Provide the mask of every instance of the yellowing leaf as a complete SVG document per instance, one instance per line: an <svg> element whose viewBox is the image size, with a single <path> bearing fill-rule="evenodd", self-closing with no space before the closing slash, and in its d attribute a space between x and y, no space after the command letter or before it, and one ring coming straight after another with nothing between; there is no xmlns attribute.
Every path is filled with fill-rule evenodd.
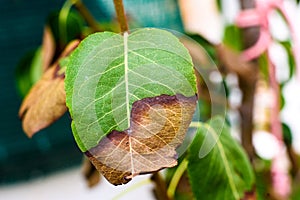
<svg viewBox="0 0 300 200"><path fill-rule="evenodd" d="M196 106L196 96L190 97L185 97L181 95L175 95L173 96L165 95L155 97L145 98L134 103L131 112L131 120L129 129L121 132L117 131L113 131L100 141L98 145L85 153L96 167L106 178L110 182L115 185L123 184L128 182L135 176L141 174L151 173L167 167L172 167L177 165L177 155L175 150L182 142L193 116Z"/></svg>
<svg viewBox="0 0 300 200"><path fill-rule="evenodd" d="M61 71L58 61L54 65L49 68L43 75L41 79L33 86L28 94L25 98L23 102L19 111L19 116L22 120L23 131L24 130L28 137L32 137L35 133L51 124L59 118L65 113L67 109L65 103L66 97L64 87L64 72ZM70 44L62 54L66 56L76 48L79 42L75 41Z"/></svg>

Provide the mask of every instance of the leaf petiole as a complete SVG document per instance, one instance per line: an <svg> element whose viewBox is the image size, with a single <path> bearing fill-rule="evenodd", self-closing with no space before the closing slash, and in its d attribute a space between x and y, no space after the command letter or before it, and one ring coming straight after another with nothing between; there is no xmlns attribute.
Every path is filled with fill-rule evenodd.
<svg viewBox="0 0 300 200"><path fill-rule="evenodd" d="M64 43L67 43L67 21L68 15L72 6L73 6L74 2L67 0L64 4L59 13L59 34L61 38Z"/></svg>
<svg viewBox="0 0 300 200"><path fill-rule="evenodd" d="M114 0L115 12L116 10L117 17L120 25L121 33L128 32L128 24L127 19L125 13L124 4L123 6L123 1L121 0Z"/></svg>
<svg viewBox="0 0 300 200"><path fill-rule="evenodd" d="M87 23L93 30L97 32L99 31L103 31L103 29L96 19L93 16L87 8L83 3L81 0L71 0L74 5L74 6L85 20Z"/></svg>
<svg viewBox="0 0 300 200"><path fill-rule="evenodd" d="M167 190L167 194L170 199L174 199L174 195L178 184L182 176L186 170L188 165L188 160L185 158L180 164L176 170L170 182L169 186Z"/></svg>
<svg viewBox="0 0 300 200"><path fill-rule="evenodd" d="M201 122L197 121L193 121L191 122L189 127L194 128L199 128L203 126L204 124Z"/></svg>

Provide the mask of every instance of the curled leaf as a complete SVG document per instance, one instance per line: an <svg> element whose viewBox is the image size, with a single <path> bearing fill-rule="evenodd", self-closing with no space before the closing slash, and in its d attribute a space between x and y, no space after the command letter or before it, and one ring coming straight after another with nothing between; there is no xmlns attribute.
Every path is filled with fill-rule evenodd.
<svg viewBox="0 0 300 200"><path fill-rule="evenodd" d="M38 82L33 86L28 94L25 98L20 108L19 112L19 116L22 120L22 126L24 131L28 137L32 137L35 133L51 124L59 118L65 113L67 109L65 103L64 76L64 71L61 71L61 67L58 61L46 71ZM67 47L63 54L65 56L74 50L78 46L79 41L74 41Z"/></svg>

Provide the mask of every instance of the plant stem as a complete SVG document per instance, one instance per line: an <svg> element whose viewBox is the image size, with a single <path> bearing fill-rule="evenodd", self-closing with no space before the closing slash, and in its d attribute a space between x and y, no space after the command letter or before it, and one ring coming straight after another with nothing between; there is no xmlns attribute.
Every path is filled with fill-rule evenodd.
<svg viewBox="0 0 300 200"><path fill-rule="evenodd" d="M64 3L64 4L59 13L59 35L63 44L59 44L62 46L66 44L67 42L67 21L68 15L73 4L74 3L68 0Z"/></svg>
<svg viewBox="0 0 300 200"><path fill-rule="evenodd" d="M252 60L253 68L250 75L249 73L247 76L238 76L240 89L242 90L243 94L242 104L240 108L241 122L241 138L242 144L248 155L252 163L255 156L254 148L252 142L253 120L253 116L254 98L257 79L259 71L259 67L257 62L255 59L253 62ZM259 27L252 27L250 28L246 28L242 30L243 44L244 48L247 48L253 45L257 40L259 36ZM242 8L243 9L253 8L255 5L255 0L240 0Z"/></svg>
<svg viewBox="0 0 300 200"><path fill-rule="evenodd" d="M155 188L153 189L154 195L155 193L155 198L158 200L170 200L167 195L167 190L166 183L164 179L159 172L155 172L151 177L151 179L154 183L155 184Z"/></svg>
<svg viewBox="0 0 300 200"><path fill-rule="evenodd" d="M273 90L274 94L274 105L271 111L271 131L278 140L278 141L282 142L283 140L282 132L282 128L280 120L280 88L278 83L276 79L276 72L275 67L272 61L271 62L270 53L268 49L267 51L268 65L269 77L269 81L270 85Z"/></svg>
<svg viewBox="0 0 300 200"><path fill-rule="evenodd" d="M128 32L128 25L124 7L123 2L122 0L114 0L115 12L116 10L117 17L120 25L121 33Z"/></svg>
<svg viewBox="0 0 300 200"><path fill-rule="evenodd" d="M174 195L178 184L182 176L187 168L188 164L188 160L185 158L180 164L174 174L170 182L167 192L167 194L170 199L174 199Z"/></svg>
<svg viewBox="0 0 300 200"><path fill-rule="evenodd" d="M103 31L99 24L91 14L90 12L82 2L81 0L71 0L75 7L81 15L85 20L90 27L95 31Z"/></svg>

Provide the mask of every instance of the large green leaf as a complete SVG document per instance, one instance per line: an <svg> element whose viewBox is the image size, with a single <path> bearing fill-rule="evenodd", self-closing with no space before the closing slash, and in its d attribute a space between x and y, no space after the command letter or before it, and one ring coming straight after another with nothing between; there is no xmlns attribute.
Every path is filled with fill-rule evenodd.
<svg viewBox="0 0 300 200"><path fill-rule="evenodd" d="M209 123L200 125L196 136L190 147L188 159L189 162L188 167L188 172L193 192L197 199L214 200L239 200L244 198L246 192L250 192L254 186L254 175L249 162L245 153L238 143L231 137L229 129L226 125L222 128L224 120L218 117L212 119ZM206 157L199 159L199 151L205 137L209 137L212 144L216 143L210 153ZM215 130L222 130L220 137L219 137Z"/></svg>
<svg viewBox="0 0 300 200"><path fill-rule="evenodd" d="M77 143L82 151L86 151L96 146L102 138L114 130L119 131L123 131L129 128L130 124L130 114L133 103L144 98L159 96L163 94L168 95L174 95L179 94L189 97L194 96L196 92L196 87L195 79L191 57L188 52L175 36L168 32L163 30L146 28L148 29L140 29L129 34L122 35L110 32L96 33L85 39L71 56L70 61L67 67L65 85L67 97L67 105L69 109L73 120L72 125L72 129Z"/></svg>

